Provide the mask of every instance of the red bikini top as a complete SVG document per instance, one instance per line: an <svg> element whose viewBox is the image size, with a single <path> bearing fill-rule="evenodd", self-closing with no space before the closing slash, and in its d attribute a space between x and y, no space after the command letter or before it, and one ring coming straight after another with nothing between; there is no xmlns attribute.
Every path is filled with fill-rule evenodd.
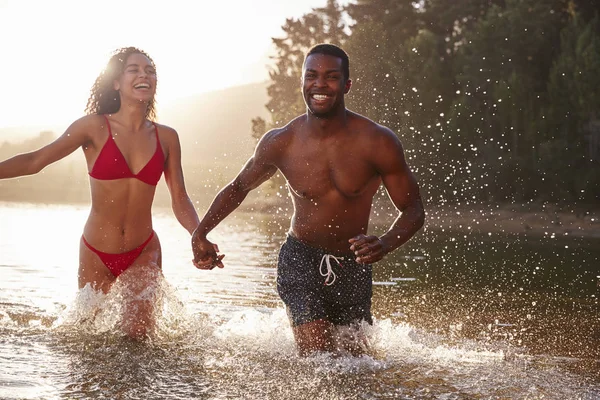
<svg viewBox="0 0 600 400"><path fill-rule="evenodd" d="M113 180L127 178L135 178L149 185L156 186L164 170L164 163L165 159L159 139L157 126L154 124L155 128L157 145L155 153L144 167L136 174L131 171L123 155L117 146L114 140L108 118L104 116L107 123L109 136L99 154L89 175L94 178L100 180Z"/></svg>

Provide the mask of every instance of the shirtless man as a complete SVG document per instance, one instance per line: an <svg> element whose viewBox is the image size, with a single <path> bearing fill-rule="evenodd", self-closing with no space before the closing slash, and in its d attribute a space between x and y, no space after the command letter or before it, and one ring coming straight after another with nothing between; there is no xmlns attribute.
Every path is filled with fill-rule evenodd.
<svg viewBox="0 0 600 400"><path fill-rule="evenodd" d="M278 292L286 306L300 355L306 355L316 351L332 352L339 350L334 327L354 326L362 320L371 323L372 265L409 240L424 224L424 213L417 182L406 162L402 146L396 135L389 129L345 108L344 97L351 88L348 56L340 47L321 43L308 51L303 66L302 90L307 109L306 113L297 117L281 128L271 130L261 138L252 156L235 179L219 192L192 236L194 262L199 269L210 269L223 264L216 245L207 240L207 234L240 205L250 191L262 184L279 170L285 177L293 201L294 211L288 236L279 253L277 285ZM398 212L398 216L385 234L379 237L367 234L369 219L373 198L382 182ZM360 346L341 346L354 353L360 353Z"/></svg>

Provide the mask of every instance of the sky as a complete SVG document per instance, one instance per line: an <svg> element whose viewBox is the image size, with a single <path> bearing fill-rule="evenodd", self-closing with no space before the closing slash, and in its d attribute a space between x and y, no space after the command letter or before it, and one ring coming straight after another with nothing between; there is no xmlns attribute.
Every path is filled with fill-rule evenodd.
<svg viewBox="0 0 600 400"><path fill-rule="evenodd" d="M315 8L325 6L327 0L167 0L155 1L105 0L101 1L73 0L0 0L0 128L27 126L48 126L65 125L82 116L92 84L105 65L113 50L120 47L135 46L147 52L155 62L159 79L157 97L158 105L196 94L268 79L268 55L273 54L271 37L283 37L281 28L287 18L298 18Z"/></svg>

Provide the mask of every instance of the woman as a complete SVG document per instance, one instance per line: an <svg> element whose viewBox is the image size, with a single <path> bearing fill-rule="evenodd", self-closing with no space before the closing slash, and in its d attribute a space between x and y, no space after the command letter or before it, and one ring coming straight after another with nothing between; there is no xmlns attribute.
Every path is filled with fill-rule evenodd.
<svg viewBox="0 0 600 400"><path fill-rule="evenodd" d="M154 62L145 52L133 47L117 49L93 85L86 109L86 115L70 125L63 135L52 143L36 151L18 155L0 163L0 179L11 178L38 173L46 166L63 158L81 147L84 153L90 177L91 197L91 211L85 225L80 243L80 258L78 275L79 289L89 285L94 289L107 293L117 279L122 280L128 296L124 305L123 329L129 336L145 336L152 327L152 296L148 296L148 288L155 288L161 274L161 249L159 240L152 226L151 209L157 184L163 173L171 196L174 214L182 226L192 235L199 222L196 211L186 191L181 163L181 150L177 132L172 128L152 122L155 118L154 96L156 91L157 77Z"/></svg>

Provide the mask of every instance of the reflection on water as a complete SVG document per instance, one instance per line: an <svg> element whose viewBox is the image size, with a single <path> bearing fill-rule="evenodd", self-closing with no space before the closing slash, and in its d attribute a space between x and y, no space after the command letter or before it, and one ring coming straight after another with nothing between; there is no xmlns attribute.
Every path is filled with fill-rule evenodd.
<svg viewBox="0 0 600 400"><path fill-rule="evenodd" d="M0 284L0 398L13 399L185 399L189 398L222 399L376 399L380 398L421 399L594 399L600 397L598 276L599 240L576 238L541 238L426 231L374 269L374 326L367 327L372 353L360 358L321 356L297 358L287 318L275 291L275 267L278 248L284 239L286 222L265 216L235 215L211 236L226 255L224 270L198 271L190 264L189 236L168 213L158 214L154 225L163 245L165 281L160 285L160 323L151 339L140 343L120 335L118 292L102 296L89 291L76 292L77 245L87 210L69 207L0 206L0 266L3 278ZM61 220L62 237L57 238L51 225L39 226L42 220ZM37 239L42 238L44 253L30 251L33 225ZM97 318L88 318L92 309Z"/></svg>

